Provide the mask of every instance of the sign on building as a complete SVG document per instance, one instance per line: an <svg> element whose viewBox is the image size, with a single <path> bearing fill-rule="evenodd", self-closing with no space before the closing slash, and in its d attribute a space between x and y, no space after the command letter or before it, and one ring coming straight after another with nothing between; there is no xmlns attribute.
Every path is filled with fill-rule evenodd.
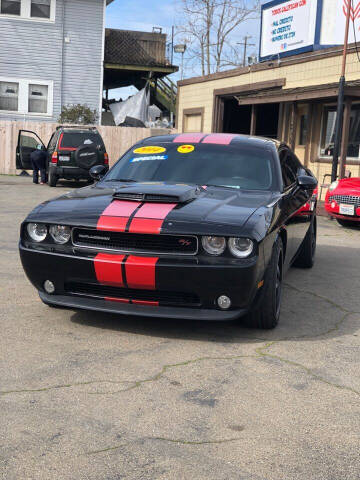
<svg viewBox="0 0 360 480"><path fill-rule="evenodd" d="M351 20L354 20L354 29L350 23L349 42L353 42L360 39L360 2L356 3L352 0L292 0L288 1L276 0L262 5L261 18L260 51L260 59L263 60L297 54L343 43L344 37L345 24L348 1L352 2L351 11Z"/></svg>

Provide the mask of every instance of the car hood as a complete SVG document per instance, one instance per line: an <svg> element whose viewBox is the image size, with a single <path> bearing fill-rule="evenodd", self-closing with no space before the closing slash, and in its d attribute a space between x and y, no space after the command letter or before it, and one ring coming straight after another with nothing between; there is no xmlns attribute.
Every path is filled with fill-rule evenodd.
<svg viewBox="0 0 360 480"><path fill-rule="evenodd" d="M338 185L337 188L330 194L347 195L355 195L360 196L360 177L356 177L358 178L348 178L340 180Z"/></svg>
<svg viewBox="0 0 360 480"><path fill-rule="evenodd" d="M209 187L205 189L198 189L194 198L185 203L179 203L168 215L164 221L162 228L162 233L214 234L219 233L223 235L235 235L239 233L239 228L243 229L251 217L263 216L267 209L266 205L272 202L276 194L271 192L249 191L243 191L221 187ZM99 183L95 185L76 190L44 203L35 208L27 217L27 221L65 224L73 226L95 227L101 215L111 202L116 201L114 197L120 190L122 194L128 191L132 193L137 192L149 191L149 183L145 184L138 183L124 186L120 189L112 184ZM161 184L153 184L150 190L154 193L164 193ZM166 193L172 192L171 185L167 185ZM189 188L194 189L193 186L182 186Z"/></svg>

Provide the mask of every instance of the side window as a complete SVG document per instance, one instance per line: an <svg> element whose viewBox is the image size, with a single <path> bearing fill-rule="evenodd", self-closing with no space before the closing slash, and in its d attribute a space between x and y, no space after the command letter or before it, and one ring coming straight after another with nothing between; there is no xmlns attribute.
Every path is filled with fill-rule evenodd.
<svg viewBox="0 0 360 480"><path fill-rule="evenodd" d="M57 139L58 135L58 132L55 132L52 136L48 144L47 149L50 150L54 149L56 146Z"/></svg>
<svg viewBox="0 0 360 480"><path fill-rule="evenodd" d="M282 175L284 186L285 189L289 187L295 183L296 179L296 167L294 170L293 166L294 167L292 160L292 155L290 151L286 149L284 149L279 153L281 166Z"/></svg>

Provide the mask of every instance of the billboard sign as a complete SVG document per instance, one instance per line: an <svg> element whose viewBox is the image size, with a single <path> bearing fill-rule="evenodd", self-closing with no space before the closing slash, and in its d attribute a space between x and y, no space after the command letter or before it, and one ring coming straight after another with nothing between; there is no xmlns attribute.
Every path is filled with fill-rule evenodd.
<svg viewBox="0 0 360 480"><path fill-rule="evenodd" d="M262 59L298 53L313 49L315 38L315 34L317 14L317 4L318 0L291 0L286 2L273 1L262 6L261 19L260 56Z"/></svg>
<svg viewBox="0 0 360 480"><path fill-rule="evenodd" d="M348 0L323 0L322 11L321 31L320 36L320 43L322 46L341 45L344 41L344 37L346 17L349 2L351 3L350 10L350 22L349 35L348 39L350 44L360 39L360 1Z"/></svg>

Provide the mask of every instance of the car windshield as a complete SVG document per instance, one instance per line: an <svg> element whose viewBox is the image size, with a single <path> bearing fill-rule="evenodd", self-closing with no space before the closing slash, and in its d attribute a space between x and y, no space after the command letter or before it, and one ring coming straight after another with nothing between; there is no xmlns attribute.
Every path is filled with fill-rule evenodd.
<svg viewBox="0 0 360 480"><path fill-rule="evenodd" d="M100 149L105 148L101 137L98 133L94 132L64 132L60 137L59 148L76 148L83 144L93 144Z"/></svg>
<svg viewBox="0 0 360 480"><path fill-rule="evenodd" d="M135 146L123 156L105 177L105 181L115 181L162 182L220 186L239 189L258 190L271 190L273 179L273 164L271 151L267 148L248 144L224 145L203 144L187 145L172 143L165 143L157 144L146 146Z"/></svg>

